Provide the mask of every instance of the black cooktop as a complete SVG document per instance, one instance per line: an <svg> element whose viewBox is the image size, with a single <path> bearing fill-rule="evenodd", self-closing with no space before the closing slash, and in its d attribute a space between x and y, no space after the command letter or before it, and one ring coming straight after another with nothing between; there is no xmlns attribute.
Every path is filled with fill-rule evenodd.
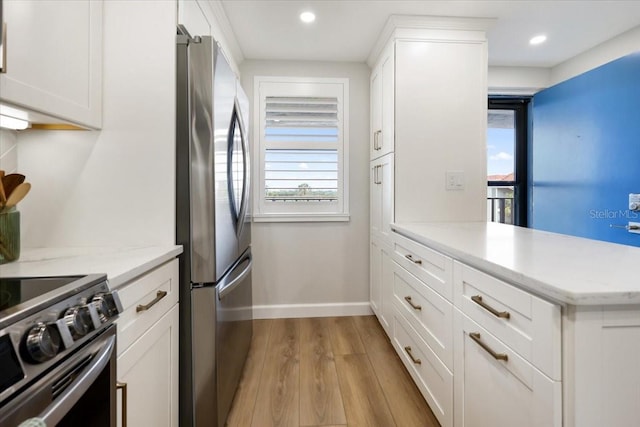
<svg viewBox="0 0 640 427"><path fill-rule="evenodd" d="M84 276L58 276L54 277L39 277L17 278L0 278L0 312L4 311L17 305L22 304L75 281Z"/></svg>

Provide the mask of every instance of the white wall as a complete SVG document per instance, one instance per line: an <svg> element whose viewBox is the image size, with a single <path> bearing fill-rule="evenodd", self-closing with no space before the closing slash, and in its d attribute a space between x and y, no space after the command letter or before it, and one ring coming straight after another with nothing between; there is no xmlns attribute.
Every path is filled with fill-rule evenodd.
<svg viewBox="0 0 640 427"><path fill-rule="evenodd" d="M32 185L31 194L20 204L23 247L114 246L174 244L175 143L175 43L176 3L168 1L108 1L104 2L103 131L25 131L17 134L19 171L27 176Z"/></svg>
<svg viewBox="0 0 640 427"><path fill-rule="evenodd" d="M18 154L17 143L17 132L3 129L0 129L0 170L4 170L6 174L17 172L17 158Z"/></svg>
<svg viewBox="0 0 640 427"><path fill-rule="evenodd" d="M264 61L245 60L240 66L243 87L253 103L253 76L349 77L350 96L349 175L351 221L343 223L253 223L254 279L254 295L255 313L257 317L296 316L369 313L369 254L369 184L368 179L369 79L370 71L368 66L363 63ZM256 130L252 129L252 143L256 143Z"/></svg>
<svg viewBox="0 0 640 427"><path fill-rule="evenodd" d="M551 68L525 67L489 67L488 78L489 94L518 95L531 95L543 89L557 84L629 54L640 51L640 26L624 33L586 51Z"/></svg>
<svg viewBox="0 0 640 427"><path fill-rule="evenodd" d="M640 51L640 26L639 26L603 43L552 68L550 78L550 86L554 85L629 54Z"/></svg>
<svg viewBox="0 0 640 427"><path fill-rule="evenodd" d="M502 95L531 95L549 86L551 70L549 68L535 67L500 67L490 66L488 70L488 93L491 95L495 94Z"/></svg>

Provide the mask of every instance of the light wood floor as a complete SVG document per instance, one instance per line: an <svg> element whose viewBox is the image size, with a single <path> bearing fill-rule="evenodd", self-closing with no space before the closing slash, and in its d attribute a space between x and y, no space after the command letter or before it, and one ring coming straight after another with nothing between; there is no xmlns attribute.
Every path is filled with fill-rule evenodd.
<svg viewBox="0 0 640 427"><path fill-rule="evenodd" d="M254 338L242 378L228 420L228 425L232 427L308 426L391 427L438 427L438 423L402 364L382 328L374 316L350 317L258 320L254 322Z"/></svg>

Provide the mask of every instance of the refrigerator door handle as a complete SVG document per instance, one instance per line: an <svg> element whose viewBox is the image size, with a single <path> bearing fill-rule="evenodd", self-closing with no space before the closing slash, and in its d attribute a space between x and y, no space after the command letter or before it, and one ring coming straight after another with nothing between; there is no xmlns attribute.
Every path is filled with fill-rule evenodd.
<svg viewBox="0 0 640 427"><path fill-rule="evenodd" d="M245 133L245 126L237 96L234 101L234 110L232 115L232 119L230 137L235 136L235 128L239 132L240 140L240 146L242 154L243 175L242 178L242 193L240 196L240 205L236 212L234 201L233 203L236 223L237 236L240 236L244 225L250 191L249 192L250 180L250 169L247 136ZM231 183L234 177L229 177ZM235 192L231 192L232 197L234 197ZM231 140L228 143L233 144Z"/></svg>
<svg viewBox="0 0 640 427"><path fill-rule="evenodd" d="M240 224L238 236L240 234L245 221L245 218L249 201L251 181L250 180L250 174L251 166L249 161L248 142L248 135L245 134L245 126L237 98L236 99L236 105L238 109L238 113L237 117L241 134L241 142L243 154L243 198L241 204L240 212L238 220Z"/></svg>
<svg viewBox="0 0 640 427"><path fill-rule="evenodd" d="M239 103L236 97L234 104L228 136L228 165L227 170L230 200L231 207L236 223L236 232L238 236L241 234L245 219L248 201L249 191L249 174L248 147L247 145L244 124L241 116ZM242 192L240 195L240 205L236 207L235 185L235 180L233 164L233 159L235 146L234 141L237 136L236 131L239 133L241 154L242 154Z"/></svg>
<svg viewBox="0 0 640 427"><path fill-rule="evenodd" d="M226 295L233 291L246 277L251 271L252 267L252 257L250 253L245 256L245 258L239 261L236 265L229 273L226 277L222 279L218 286L219 286L218 295L218 299L220 300L224 299ZM241 273L233 278L230 278L234 275L232 273L238 269L243 263L247 263Z"/></svg>

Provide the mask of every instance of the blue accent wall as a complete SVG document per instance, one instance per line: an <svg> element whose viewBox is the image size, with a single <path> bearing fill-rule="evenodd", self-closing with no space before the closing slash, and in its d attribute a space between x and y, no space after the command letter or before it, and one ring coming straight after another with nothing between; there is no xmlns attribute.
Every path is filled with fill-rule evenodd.
<svg viewBox="0 0 640 427"><path fill-rule="evenodd" d="M530 186L529 226L533 228L635 246L640 246L640 234L632 234L623 229L611 228L610 225L626 225L629 221L640 222L640 213L628 211L628 193L640 193L640 51L607 64L540 92L533 97L533 126L529 160Z"/></svg>

